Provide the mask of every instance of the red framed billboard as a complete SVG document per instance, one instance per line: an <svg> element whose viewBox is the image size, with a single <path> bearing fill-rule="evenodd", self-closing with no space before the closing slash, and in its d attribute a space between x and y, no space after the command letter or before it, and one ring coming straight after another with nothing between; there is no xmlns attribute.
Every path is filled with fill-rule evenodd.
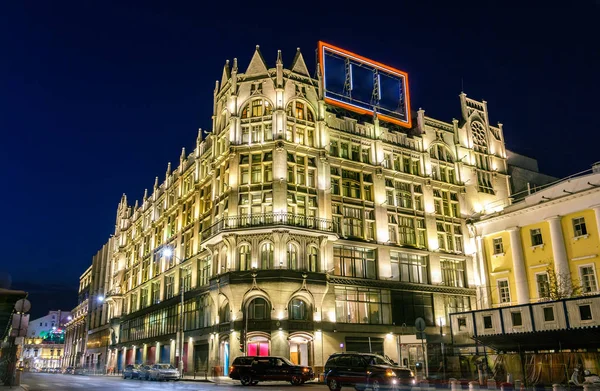
<svg viewBox="0 0 600 391"><path fill-rule="evenodd" d="M408 128L412 127L410 105L409 83L407 73L324 42L319 41L319 65L323 78L324 96L326 103L346 109L361 114L372 114L377 113L379 119L397 124Z"/></svg>

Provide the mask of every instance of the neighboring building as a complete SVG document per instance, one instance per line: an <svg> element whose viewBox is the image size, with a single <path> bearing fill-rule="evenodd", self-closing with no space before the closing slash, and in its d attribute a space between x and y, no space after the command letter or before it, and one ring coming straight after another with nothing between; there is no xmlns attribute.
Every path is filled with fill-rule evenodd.
<svg viewBox="0 0 600 391"><path fill-rule="evenodd" d="M108 290L108 286L112 245L112 239L109 239L107 243L96 254L92 259L91 274L90 296L88 318L88 331L85 355L85 367L97 371L105 371L106 369L110 331L105 308L105 295Z"/></svg>
<svg viewBox="0 0 600 391"><path fill-rule="evenodd" d="M17 358L21 350L17 348L22 344L19 341L23 335L19 329L24 323L26 324L28 319L28 315L24 315L22 319L20 314L15 311L15 305L18 300L25 299L28 294L24 291L0 288L0 385L15 385L15 373L17 365Z"/></svg>
<svg viewBox="0 0 600 391"><path fill-rule="evenodd" d="M62 364L65 344L60 342L55 342L39 337L26 337L23 345L21 359L21 364L26 370L48 368L60 368Z"/></svg>
<svg viewBox="0 0 600 391"><path fill-rule="evenodd" d="M474 219L470 231L476 242L477 263L483 272L477 291L483 306L479 310L451 314L452 338L455 350L465 357L460 362L468 362L468 356L476 357L486 350L504 353L502 359L495 361L493 371L497 379L502 379L503 366L512 368L514 379L524 379L526 385L538 384L567 383L578 364L594 373L599 370L600 356L600 288L598 271L600 267L600 165L595 164L593 168L547 186L498 212L481 215ZM534 365L541 370L532 371L526 368ZM463 368L463 376L468 376L470 371Z"/></svg>
<svg viewBox="0 0 600 391"><path fill-rule="evenodd" d="M182 355L185 372L216 370L226 374L233 358L245 354L286 356L296 363L312 365L319 372L331 353L342 350L375 351L414 367L423 357L421 340L414 339L416 317L425 318L429 367L441 361L440 343L449 332L449 314L478 308L475 287L481 285L481 269L471 259L476 250L468 235L466 220L474 214L494 211L499 200L509 200L506 154L502 127L489 124L486 104L460 94L461 121L444 122L427 116L419 109L412 127L406 128L365 115L359 115L324 103L322 79L312 79L299 50L288 69L284 69L280 53L274 68L269 69L257 47L245 73L239 72L236 60L226 66L214 92L213 127L204 141L200 132L193 153L182 152L178 166L172 170L170 162L163 182L157 178L153 189L131 207L124 194L118 206L104 311L116 334L111 339L111 358L106 366L122 369L128 363L178 362ZM183 314L180 306L181 290L185 291ZM175 253L167 257L166 248Z"/></svg>
<svg viewBox="0 0 600 391"><path fill-rule="evenodd" d="M598 294L598 272L600 265L599 251L600 245L598 234L600 230L600 169L591 170L556 183L532 194L499 212L483 216L474 223L478 260L486 278L481 284L484 308L536 302L547 299L556 285L569 289L572 283L581 286L583 294ZM555 274L558 282L551 284Z"/></svg>
<svg viewBox="0 0 600 391"><path fill-rule="evenodd" d="M90 292L90 288L92 277L92 265L80 277L78 293L78 304L71 312L71 318L66 325L64 359L62 365L63 367L74 366L83 366L84 362L84 354L87 340L88 322L88 309Z"/></svg>
<svg viewBox="0 0 600 391"><path fill-rule="evenodd" d="M65 327L72 315L70 311L52 310L54 311L49 311L48 315L35 319L30 320L27 331L27 337L32 338L45 338L57 329Z"/></svg>
<svg viewBox="0 0 600 391"><path fill-rule="evenodd" d="M508 150L506 150L508 169L508 173L510 177L511 193L512 201L515 202L520 200L529 195L558 180L559 179L539 172L538 164L537 160Z"/></svg>

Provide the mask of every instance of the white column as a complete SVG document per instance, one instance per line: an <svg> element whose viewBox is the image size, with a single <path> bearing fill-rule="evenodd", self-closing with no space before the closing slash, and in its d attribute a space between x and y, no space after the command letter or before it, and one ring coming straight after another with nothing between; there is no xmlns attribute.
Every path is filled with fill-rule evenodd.
<svg viewBox="0 0 600 391"><path fill-rule="evenodd" d="M513 273L515 280L517 299L517 304L525 304L529 303L529 286L528 284L524 261L522 245L520 234L520 227L513 227L508 229L510 236L510 241L513 264Z"/></svg>
<svg viewBox="0 0 600 391"><path fill-rule="evenodd" d="M571 287L571 277L564 241L564 236L562 231L561 220L561 216L553 216L546 219L548 221L550 228L553 256L554 260L554 268L559 284L563 284L567 287Z"/></svg>
<svg viewBox="0 0 600 391"><path fill-rule="evenodd" d="M488 277L488 273L487 262L483 248L483 236L476 236L476 263L477 263L480 281L480 290L478 293L480 296L480 306L476 309L490 308L489 298L490 296L490 289Z"/></svg>
<svg viewBox="0 0 600 391"><path fill-rule="evenodd" d="M594 210L595 213L596 223L598 233L600 233L600 205L595 205L590 208Z"/></svg>

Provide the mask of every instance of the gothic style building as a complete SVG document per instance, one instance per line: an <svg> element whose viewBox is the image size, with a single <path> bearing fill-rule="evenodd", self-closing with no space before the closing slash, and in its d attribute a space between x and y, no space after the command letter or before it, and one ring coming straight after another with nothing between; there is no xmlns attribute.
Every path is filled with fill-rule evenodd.
<svg viewBox="0 0 600 391"><path fill-rule="evenodd" d="M221 81L215 84L212 129L198 134L196 148L189 154L183 149L177 168L169 164L163 181L157 178L153 189L132 206L124 194L119 204L109 268L110 279L104 307L112 331L108 365L118 369L129 363L182 362L186 373L209 371L216 367L226 376L230 362L238 355L279 355L320 370L331 353L342 350L377 351L412 367L423 358L421 341L415 338L415 318L422 317L427 325L429 361L439 363L437 347L446 333L449 314L478 308L481 269L473 259L476 249L468 231L467 219L476 213L492 210L509 196L506 156L502 127L489 124L486 104L460 94L461 119L446 122L428 117L423 109L416 112L410 129L325 104L321 76L312 77L299 50L287 69L279 52L274 68L268 68L258 47L244 73L236 60L224 67Z"/></svg>

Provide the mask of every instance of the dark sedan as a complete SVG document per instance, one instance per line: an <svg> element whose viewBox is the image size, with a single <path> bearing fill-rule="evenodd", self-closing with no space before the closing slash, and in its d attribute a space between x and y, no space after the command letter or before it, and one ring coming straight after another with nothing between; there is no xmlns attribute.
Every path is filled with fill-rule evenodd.
<svg viewBox="0 0 600 391"><path fill-rule="evenodd" d="M231 365L229 377L235 380L240 380L242 385L254 385L261 381L288 381L293 385L299 385L309 380L313 379L314 375L312 368L295 364L283 357L246 357L237 357Z"/></svg>
<svg viewBox="0 0 600 391"><path fill-rule="evenodd" d="M141 379L140 374L141 366L139 365L133 365L129 364L131 365L127 365L123 371L123 379L128 379L126 378L133 379Z"/></svg>

